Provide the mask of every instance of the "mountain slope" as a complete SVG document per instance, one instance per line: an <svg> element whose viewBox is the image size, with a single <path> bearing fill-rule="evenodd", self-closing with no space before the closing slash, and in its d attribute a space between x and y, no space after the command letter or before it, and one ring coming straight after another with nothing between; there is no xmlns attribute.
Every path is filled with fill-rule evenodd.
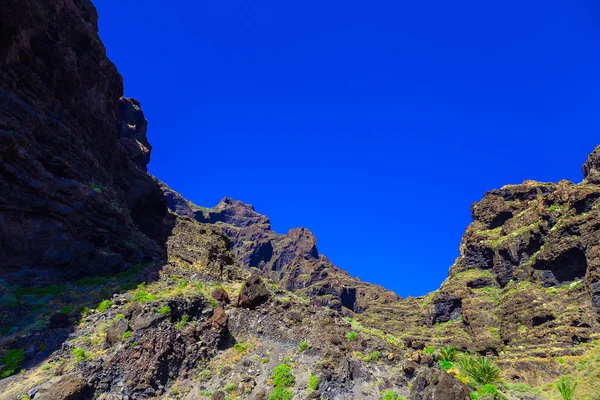
<svg viewBox="0 0 600 400"><path fill-rule="evenodd" d="M146 173L151 147L145 135L147 123L137 100L123 98L122 81L99 39L96 10L89 0L0 0L0 306L0 399L77 399L216 398L287 399L292 398L363 399L398 398L448 400L469 398L469 387L439 368L431 357L413 360L400 353L398 345L377 334L352 331L353 325L336 311L319 306L280 287L278 283L249 272L243 265L262 261L269 248L259 245L248 260L236 260L246 249L224 234L230 224L220 226L195 219L198 207L181 210L179 216L169 211L159 182ZM272 244L282 270L299 253L323 265L318 277L342 277L349 287L361 284L317 254L312 235L301 229ZM242 227L249 211L240 219L228 209L244 205L231 202L214 215ZM337 310L354 303L352 291L340 290L332 279L330 289L342 298ZM259 215L250 225L258 227L269 223ZM300 273L289 277L290 285L301 279Z"/></svg>
<svg viewBox="0 0 600 400"><path fill-rule="evenodd" d="M600 188L599 183L600 151L597 147L583 166L584 180L580 184L564 181L557 183L526 182L491 191L472 207L473 221L464 234L460 247L460 255L440 289L421 298L402 299L381 287L362 282L336 267L318 253L314 236L307 229L293 229L284 236L271 231L269 220L244 203L226 198L212 209L198 208L164 185L163 189L173 211L192 210L188 215L200 221L212 223L222 228L232 242L232 252L245 268L253 268L297 294L310 298L314 304L325 305L353 318L364 327L377 329L390 336L407 351L451 345L464 350L497 357L507 381L549 387L560 375L577 373L580 360L600 354L600 269L598 255L600 240ZM585 377L580 389L592 393L600 393L600 380ZM600 366L594 363L586 371L595 377L600 371Z"/></svg>

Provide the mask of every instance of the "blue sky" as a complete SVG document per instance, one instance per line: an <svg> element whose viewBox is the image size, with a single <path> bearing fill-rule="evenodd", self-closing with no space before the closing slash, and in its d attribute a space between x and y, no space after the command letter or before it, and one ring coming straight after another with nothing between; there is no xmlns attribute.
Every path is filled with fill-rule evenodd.
<svg viewBox="0 0 600 400"><path fill-rule="evenodd" d="M274 229L282 234L292 227L305 226L317 234L319 250L340 267L368 282L379 283L403 296L423 294L438 287L458 253L461 236L470 219L470 206L488 190L527 179L545 181L582 180L580 167L588 153L600 142L600 75L599 6L591 1L507 1L503 2L305 1L175 1L93 0L100 14L100 35L124 79L126 95L139 99L149 121L149 138L154 147L149 171L197 204L213 206L225 195L243 200L271 218Z"/></svg>

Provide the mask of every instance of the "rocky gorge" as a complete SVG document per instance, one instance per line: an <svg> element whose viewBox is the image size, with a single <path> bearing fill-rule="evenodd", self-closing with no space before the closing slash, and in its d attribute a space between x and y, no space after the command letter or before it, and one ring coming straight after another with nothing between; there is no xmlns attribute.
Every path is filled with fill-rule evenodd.
<svg viewBox="0 0 600 400"><path fill-rule="evenodd" d="M491 191L472 207L472 220L460 243L460 254L439 289L423 297L407 298L350 276L318 252L316 236L303 227L281 234L272 231L270 220L246 203L226 197L213 208L197 206L146 172L152 148L146 136L147 120L138 101L123 96L123 81L98 38L98 14L89 0L0 0L0 213L0 399L281 399L388 399L435 400L490 399L561 399L558 382L576 384L577 399L600 399L600 148L594 149L583 165L583 181L550 183L528 181Z"/></svg>

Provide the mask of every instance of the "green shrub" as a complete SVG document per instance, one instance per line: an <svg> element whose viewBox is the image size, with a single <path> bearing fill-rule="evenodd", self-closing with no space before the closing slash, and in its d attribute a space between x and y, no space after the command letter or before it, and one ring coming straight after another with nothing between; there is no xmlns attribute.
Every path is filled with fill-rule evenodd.
<svg viewBox="0 0 600 400"><path fill-rule="evenodd" d="M291 400L293 397L293 393L290 391L284 388L280 387L276 387L271 393L269 397L269 400Z"/></svg>
<svg viewBox="0 0 600 400"><path fill-rule="evenodd" d="M235 343L234 346L234 350L239 353L243 353L244 352L247 350L247 346L240 343Z"/></svg>
<svg viewBox="0 0 600 400"><path fill-rule="evenodd" d="M438 350L438 357L440 361L446 361L451 363L455 361L458 353L458 351L455 347L449 346L445 346L447 347L443 347Z"/></svg>
<svg viewBox="0 0 600 400"><path fill-rule="evenodd" d="M443 360L439 360L438 363L440 367L443 371L447 371L452 368L454 366L452 362L447 361Z"/></svg>
<svg viewBox="0 0 600 400"><path fill-rule="evenodd" d="M123 340L127 340L132 334L132 332L131 331L127 331L123 333Z"/></svg>
<svg viewBox="0 0 600 400"><path fill-rule="evenodd" d="M289 365L284 363L277 366L273 369L272 376L273 382L275 387L283 388L293 386L295 382L295 378Z"/></svg>
<svg viewBox="0 0 600 400"><path fill-rule="evenodd" d="M232 383L227 383L224 388L225 391L228 392L232 392L236 390L236 385Z"/></svg>
<svg viewBox="0 0 600 400"><path fill-rule="evenodd" d="M320 379L316 376L311 374L308 379L307 387L311 390L316 390L318 386L319 380Z"/></svg>
<svg viewBox="0 0 600 400"><path fill-rule="evenodd" d="M108 310L112 305L113 304L112 301L108 300L104 300L97 305L96 309L101 312L104 312Z"/></svg>
<svg viewBox="0 0 600 400"><path fill-rule="evenodd" d="M368 361L375 361L379 360L380 354L380 352L378 351L374 351L367 357L368 359Z"/></svg>
<svg viewBox="0 0 600 400"><path fill-rule="evenodd" d="M464 353L461 357L457 358L456 363L455 363L463 375L468 377L475 383L479 385L486 385L488 384L493 385L501 382L500 373L501 372L499 368L493 360L487 357L473 356Z"/></svg>
<svg viewBox="0 0 600 400"><path fill-rule="evenodd" d="M175 324L176 329L180 330L189 323L189 316L187 315L183 315L181 318L181 320Z"/></svg>
<svg viewBox="0 0 600 400"><path fill-rule="evenodd" d="M176 279L177 283L177 287L181 289L187 287L188 283L185 279L181 278L178 278Z"/></svg>
<svg viewBox="0 0 600 400"><path fill-rule="evenodd" d="M355 331L351 331L346 335L346 339L350 340L352 341L357 339L357 333Z"/></svg>
<svg viewBox="0 0 600 400"><path fill-rule="evenodd" d="M76 362L79 362L87 359L89 357L88 356L84 349L80 348L73 348L71 352L72 354L75 358Z"/></svg>
<svg viewBox="0 0 600 400"><path fill-rule="evenodd" d="M125 319L123 318L125 318L124 314L118 314L115 316L115 320Z"/></svg>
<svg viewBox="0 0 600 400"><path fill-rule="evenodd" d="M578 384L577 382L574 382L572 378L568 376L561 376L559 380L556 385L560 393L562 400L572 400L573 398L574 392Z"/></svg>
<svg viewBox="0 0 600 400"><path fill-rule="evenodd" d="M434 351L435 353L435 348L433 346L429 346L424 348L424 353L427 355L433 355Z"/></svg>
<svg viewBox="0 0 600 400"><path fill-rule="evenodd" d="M25 354L24 350L20 349L11 349L0 361L0 378L5 378L15 373L20 367L25 358Z"/></svg>
<svg viewBox="0 0 600 400"><path fill-rule="evenodd" d="M154 301L155 300L155 296L142 289L140 289L135 292L134 293L131 299L132 301L136 301L142 304L150 301Z"/></svg>
<svg viewBox="0 0 600 400"><path fill-rule="evenodd" d="M304 341L299 344L299 349L300 351L304 351L308 349L310 347L308 343L305 341Z"/></svg>
<svg viewBox="0 0 600 400"><path fill-rule="evenodd" d="M487 384L478 388L476 392L470 392L470 396L472 400L491 400L502 399L507 398L502 394L498 390L494 385Z"/></svg>
<svg viewBox="0 0 600 400"><path fill-rule="evenodd" d="M90 308L86 306L83 306L79 308L79 313L83 316L85 316L91 314L91 310Z"/></svg>
<svg viewBox="0 0 600 400"><path fill-rule="evenodd" d="M159 308L158 311L160 313L164 316L169 317L171 314L171 310L170 306L166 305Z"/></svg>
<svg viewBox="0 0 600 400"><path fill-rule="evenodd" d="M381 392L381 399L384 400L404 400L404 398L399 395L392 390L388 390Z"/></svg>
<svg viewBox="0 0 600 400"><path fill-rule="evenodd" d="M265 364L269 362L269 358L268 357L265 357L262 359L262 363Z"/></svg>

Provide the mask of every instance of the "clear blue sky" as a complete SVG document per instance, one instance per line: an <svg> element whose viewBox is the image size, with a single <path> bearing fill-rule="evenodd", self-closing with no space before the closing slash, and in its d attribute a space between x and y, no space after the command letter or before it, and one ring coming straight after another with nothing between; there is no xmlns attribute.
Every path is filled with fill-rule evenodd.
<svg viewBox="0 0 600 400"><path fill-rule="evenodd" d="M319 250L339 266L364 280L381 284L403 295L420 295L439 287L458 252L461 235L470 221L470 206L488 190L527 179L554 181L564 178L578 182L582 179L580 167L588 153L600 142L600 46L598 21L600 8L594 1L362 1L222 1L94 0L100 15L100 33L109 55L124 77L126 95L140 100L149 122L149 137L154 148L149 171L199 205L214 206L224 195L243 200L271 218L275 230L282 233L295 226L305 226L317 234Z"/></svg>

